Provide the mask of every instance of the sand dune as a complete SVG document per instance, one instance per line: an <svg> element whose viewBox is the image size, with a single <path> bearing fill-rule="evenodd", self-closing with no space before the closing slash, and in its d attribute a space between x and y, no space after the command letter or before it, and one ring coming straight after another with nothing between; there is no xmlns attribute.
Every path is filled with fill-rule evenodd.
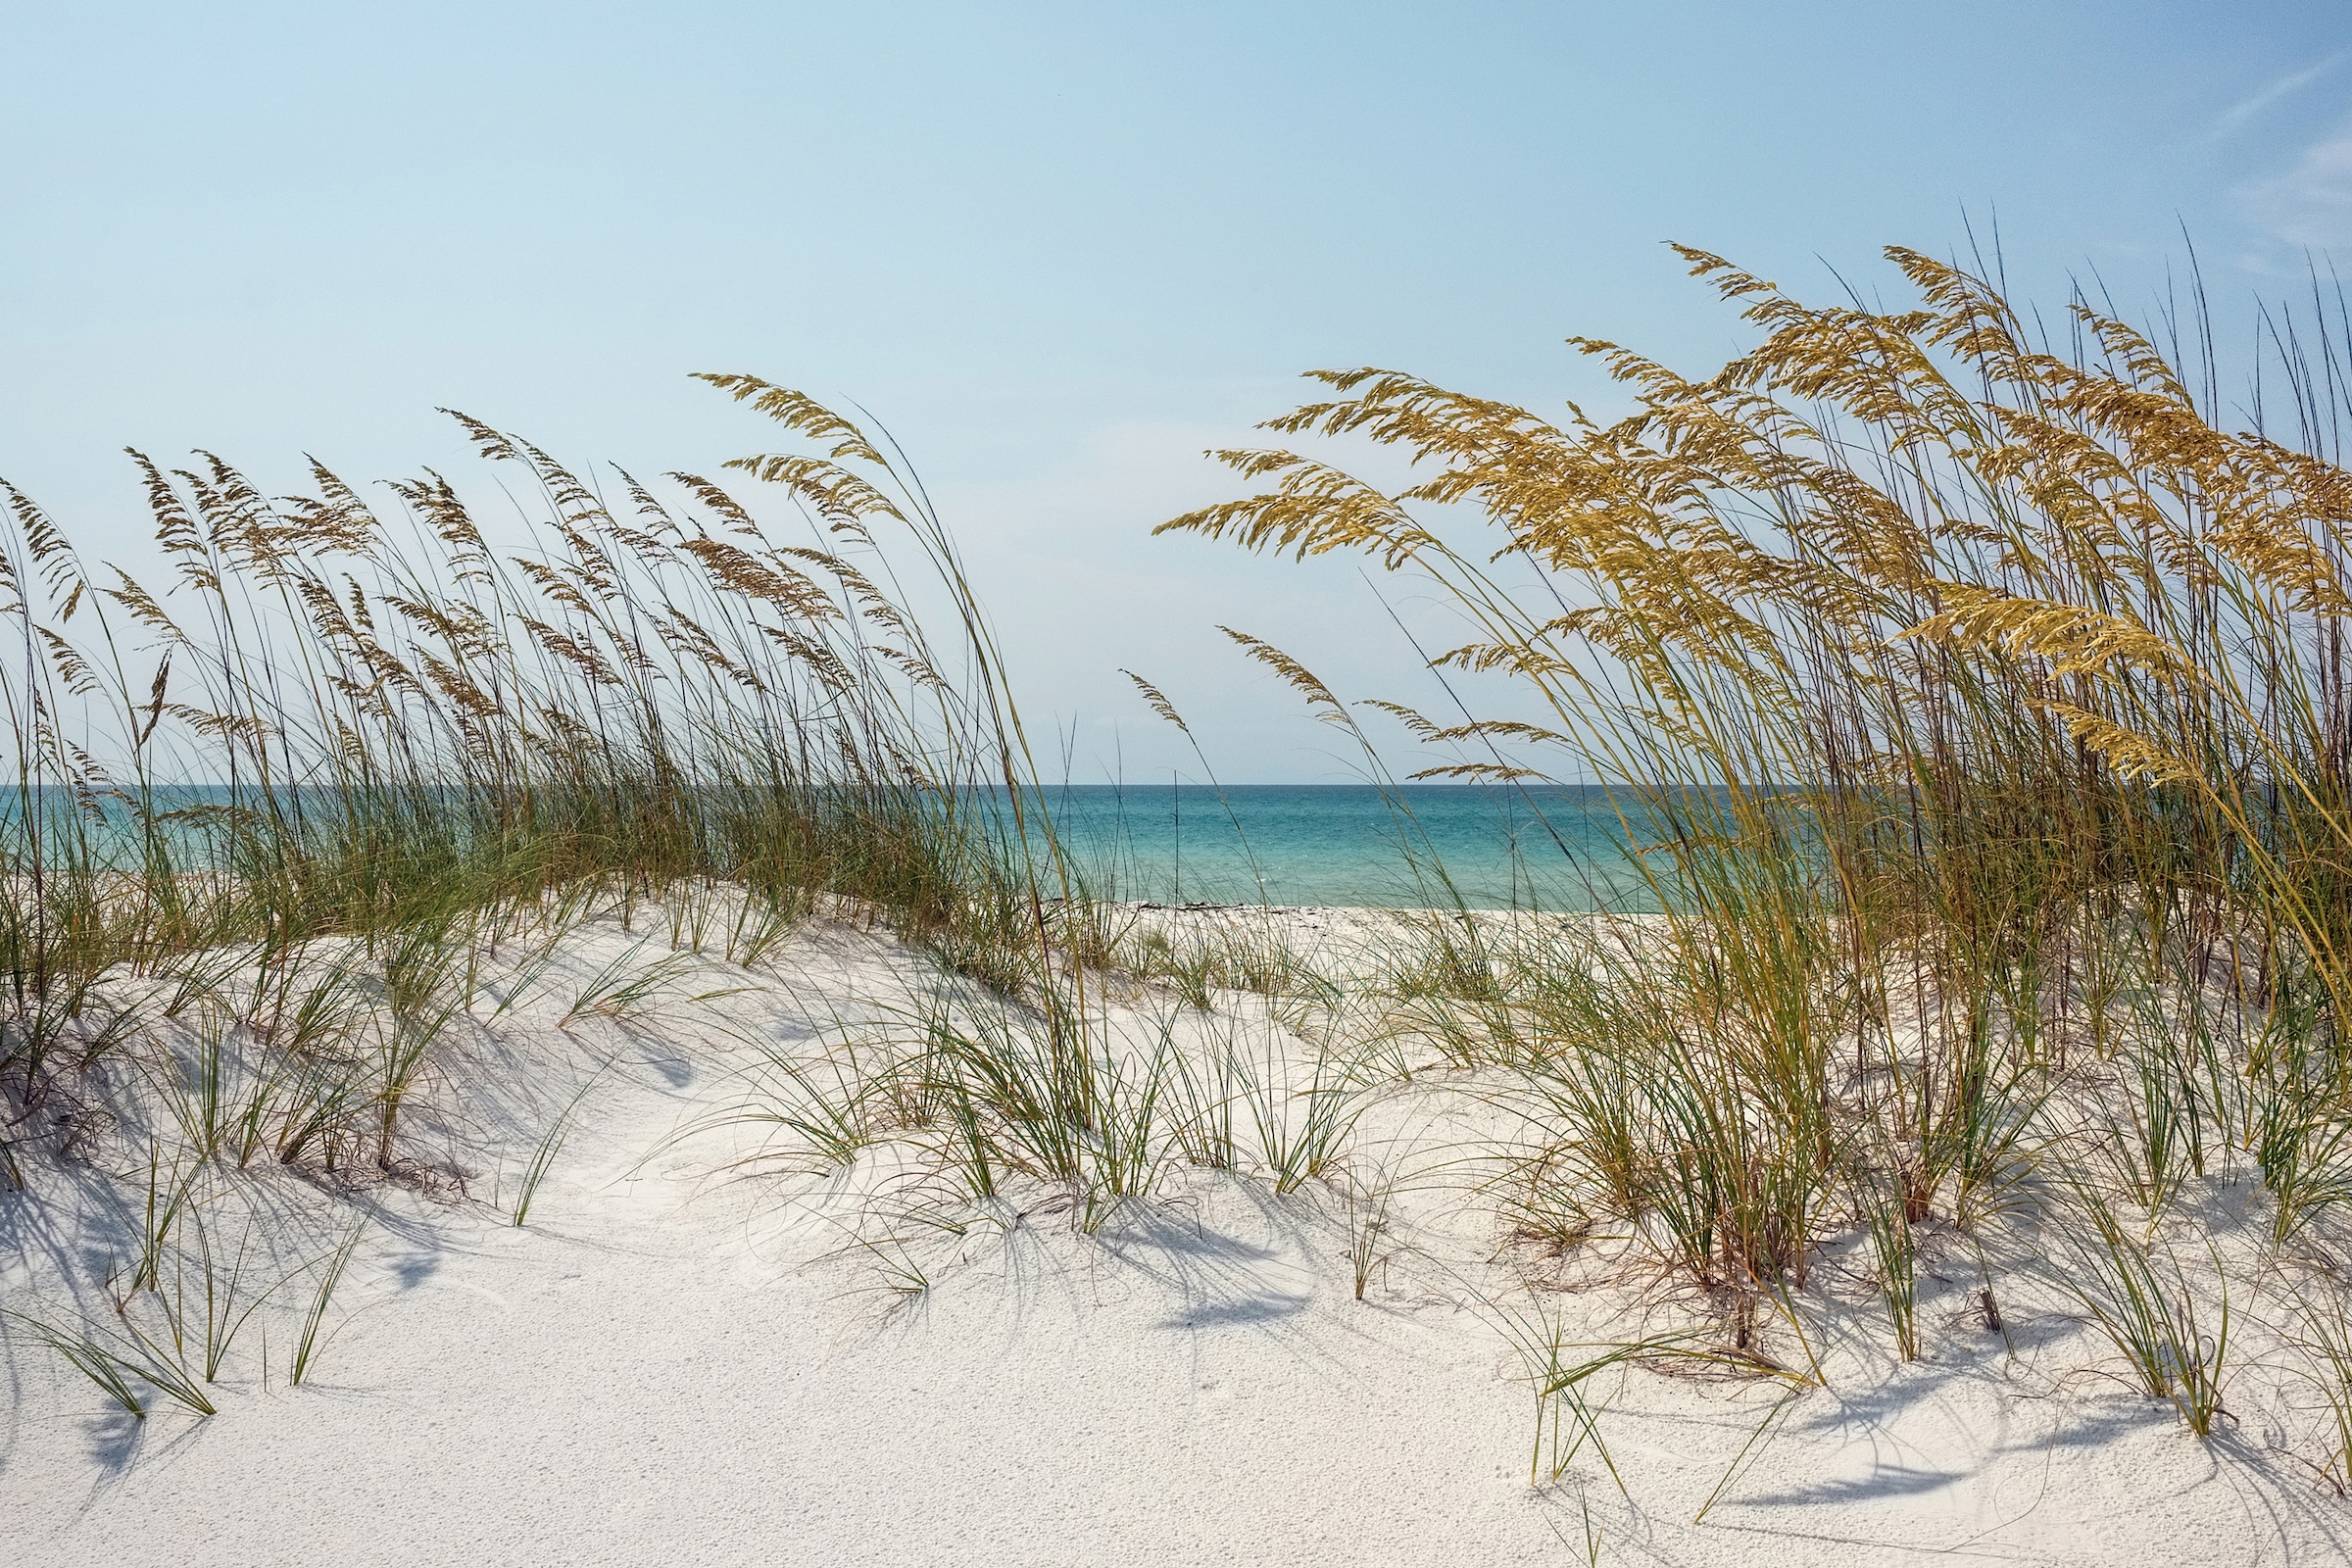
<svg viewBox="0 0 2352 1568"><path fill-rule="evenodd" d="M560 988L477 1030L441 1067L408 1182L341 1189L271 1171L251 1184L275 1205L274 1255L299 1263L357 1206L375 1216L326 1313L331 1339L301 1387L285 1380L312 1279L296 1280L237 1341L206 1419L165 1402L136 1422L11 1320L0 1466L0 1554L13 1563L1334 1563L1784 1562L2312 1562L2343 1560L2352 1515L2283 1445L2311 1402L2267 1367L2260 1298L2242 1299L2233 1425L2207 1443L2112 1375L2112 1354L2036 1276L2035 1237L2016 1232L1989 1248L1990 1275L1959 1245L1924 1244L1921 1361L1895 1362L1861 1264L1829 1248L1797 1310L1763 1348L1818 1384L1629 1368L1593 1380L1621 1487L1590 1449L1534 1485L1530 1344L1622 1339L1685 1324L1597 1242L1587 1256L1533 1258L1514 1249L1481 1185L1513 1128L1478 1074L1433 1073L1377 1091L1351 1134L1348 1181L1316 1180L1286 1196L1252 1175L1174 1165L1091 1236L1076 1233L1066 1193L1018 1179L945 1230L904 1151L880 1145L850 1169L818 1169L776 1126L731 1117L773 1104L774 1058L904 1023L944 982L929 962L884 936L819 921L754 971L697 960L637 1011L558 1024ZM135 1216L107 1208L93 1166L136 1174L139 1089L122 1082L121 1119L72 1159L28 1162L28 1191L0 1196L10 1310L105 1313L99 1279L135 1240ZM1314 1050L1241 993L1219 993L1219 1012L1179 1018L1178 1033L1228 1027L1304 1062ZM603 920L567 937L555 976L602 973L643 940ZM587 1085L525 1226L509 1223L517 1181L543 1132ZM1287 917L1298 941L1348 940L1374 917L1320 910ZM1351 1257L1375 1185L1389 1205L1360 1300ZM1177 1004L1134 987L1114 1014L1141 1041ZM2231 1186L2195 1195L2228 1234ZM1987 1283L2003 1312L1995 1334L1980 1307Z"/></svg>

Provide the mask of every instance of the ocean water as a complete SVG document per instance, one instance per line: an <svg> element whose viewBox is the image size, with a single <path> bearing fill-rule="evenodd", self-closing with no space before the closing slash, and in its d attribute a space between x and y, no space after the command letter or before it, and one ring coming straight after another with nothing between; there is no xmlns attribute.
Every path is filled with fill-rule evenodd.
<svg viewBox="0 0 2352 1568"><path fill-rule="evenodd" d="M1098 894L1131 901L1296 906L1650 910L1657 902L1626 848L1628 829L1605 791L1591 787L1460 785L1358 786L1057 785L1035 793ZM197 785L159 789L158 808L176 813L227 805L232 793L220 786ZM128 808L109 800L98 828L118 828L124 865L135 861L137 839ZM190 864L202 861L210 842L201 817L171 827ZM0 789L0 814L22 828L24 791ZM332 817L331 790L283 791ZM73 797L52 786L39 792L60 819L74 812ZM1637 842L1660 838L1635 823Z"/></svg>
<svg viewBox="0 0 2352 1568"><path fill-rule="evenodd" d="M1427 907L1461 904L1477 908L1649 909L1656 904L1625 848L1626 832L1604 791L1580 787L1407 786L1386 792L1370 786L1048 786L1043 795L1059 833L1099 889L1122 898L1159 902Z"/></svg>

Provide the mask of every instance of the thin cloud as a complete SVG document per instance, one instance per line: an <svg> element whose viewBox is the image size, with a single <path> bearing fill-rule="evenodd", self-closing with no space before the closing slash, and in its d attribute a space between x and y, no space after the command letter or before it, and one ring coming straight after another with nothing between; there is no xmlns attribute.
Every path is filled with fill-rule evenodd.
<svg viewBox="0 0 2352 1568"><path fill-rule="evenodd" d="M2344 53L2338 52L2311 66L2281 77L2225 111L2216 122L2216 134L2224 134L2232 131L2284 99L2312 84L2330 72L2344 59Z"/></svg>
<svg viewBox="0 0 2352 1568"><path fill-rule="evenodd" d="M2292 245L2312 248L2352 247L2352 126L2342 127L2331 136L2306 148L2289 171L2247 188L2241 197L2250 220L2273 235Z"/></svg>

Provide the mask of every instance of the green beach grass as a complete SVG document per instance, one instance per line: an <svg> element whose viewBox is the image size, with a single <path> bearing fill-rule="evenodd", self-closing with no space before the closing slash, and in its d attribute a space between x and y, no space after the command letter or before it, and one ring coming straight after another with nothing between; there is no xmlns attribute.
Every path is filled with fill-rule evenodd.
<svg viewBox="0 0 2352 1568"><path fill-rule="evenodd" d="M1810 308L1711 256L1685 253L1761 340L1703 381L1592 341L1640 408L1619 423L1558 422L1383 369L1320 373L1327 397L1268 422L1282 437L1366 437L1413 457L1425 476L1395 495L1287 449L1222 454L1263 491L1165 524L1262 553L1355 553L1450 598L1474 636L1431 664L1508 677L1531 720L1376 705L1444 752L1433 777L1602 782L1642 910L1471 910L1436 861L1411 865L1426 902L1317 944L1276 909L1145 910L1117 904L1054 831L994 631L920 487L859 424L755 377L707 377L798 442L733 466L795 515L790 536L704 476L582 478L522 440L466 420L485 459L526 483L539 522L498 539L437 475L398 483L383 514L323 469L306 499L270 502L224 464L141 468L173 579L166 590L100 567L23 495L0 564L18 656L5 682L19 786L0 808L3 1178L18 1187L135 1121L150 1143L140 1190L113 1174L138 1241L103 1281L112 1312L25 1326L132 1418L162 1397L203 1415L247 1323L282 1312L279 1362L301 1384L327 1358L371 1186L460 1187L415 1127L426 1102L448 1141L446 1054L513 1015L545 1016L544 1039L735 1038L755 1058L745 1096L681 1133L757 1129L745 1165L847 1182L830 1219L899 1299L932 1291L944 1243L1055 1214L1082 1237L1110 1236L1187 1172L1232 1174L1280 1203L1335 1205L1355 1301L1416 1254L1405 1199L1443 1187L1480 1216L1521 1288L1462 1287L1520 1359L1535 1410L1530 1481L1641 1487L1598 1389L1639 1369L1721 1379L1770 1395L1701 1519L1826 1374L1827 1272L1861 1284L1893 1368L1922 1361L1951 1327L1922 1317L1922 1273L1965 1267L1975 1333L2003 1339L2013 1292L2065 1300L2129 1385L2211 1444L2230 1435L2248 1340L2324 1413L2280 1440L2331 1487L2352 1485L2351 1076L2338 1022L2352 994L2352 697L2343 649L2352 479L2326 455L2328 381L2282 352L2296 430L2232 433L2157 344L2081 303L2051 345L1980 277L1899 249L1916 309ZM891 932L930 977L894 1006L822 1020L781 1044L728 1020L798 930L825 922ZM502 1212L530 1225L612 1054L514 1088L530 1111ZM1571 1267L1652 1309L1634 1330L1578 1341L1553 1303ZM1380 760L1350 703L1263 634L1231 632L1242 648ZM273 1235L258 1179L294 1171L350 1208ZM1372 1133L1431 1096L1481 1119L1478 1133ZM946 629L916 624L895 569L951 607Z"/></svg>

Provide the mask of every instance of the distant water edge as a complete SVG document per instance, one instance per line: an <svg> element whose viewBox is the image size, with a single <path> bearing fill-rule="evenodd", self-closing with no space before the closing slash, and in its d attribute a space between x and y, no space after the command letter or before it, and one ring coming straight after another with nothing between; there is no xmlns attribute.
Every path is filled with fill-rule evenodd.
<svg viewBox="0 0 2352 1568"><path fill-rule="evenodd" d="M1136 901L1299 906L1649 910L1657 905L1626 844L1654 836L1632 832L1607 792L1594 786L1415 785L1385 790L1371 785L1044 785L1031 793L1097 896ZM136 814L119 797L97 801L94 821L66 791L50 785L33 792L0 786L0 813L12 838L37 818L57 828L78 819L80 834L117 842L103 858L136 865ZM269 803L258 791L179 784L155 790L151 803L187 863L204 863L219 811L234 801L249 809ZM306 786L273 791L279 811L330 819L337 814L332 789Z"/></svg>
<svg viewBox="0 0 2352 1568"><path fill-rule="evenodd" d="M1477 908L1654 909L1655 901L1626 847L1626 825L1604 789L1570 786L1422 785L1388 790L1369 785L1250 786L1076 785L1048 787L1040 793L1059 835L1100 894L1142 901L1295 906L1466 906Z"/></svg>

